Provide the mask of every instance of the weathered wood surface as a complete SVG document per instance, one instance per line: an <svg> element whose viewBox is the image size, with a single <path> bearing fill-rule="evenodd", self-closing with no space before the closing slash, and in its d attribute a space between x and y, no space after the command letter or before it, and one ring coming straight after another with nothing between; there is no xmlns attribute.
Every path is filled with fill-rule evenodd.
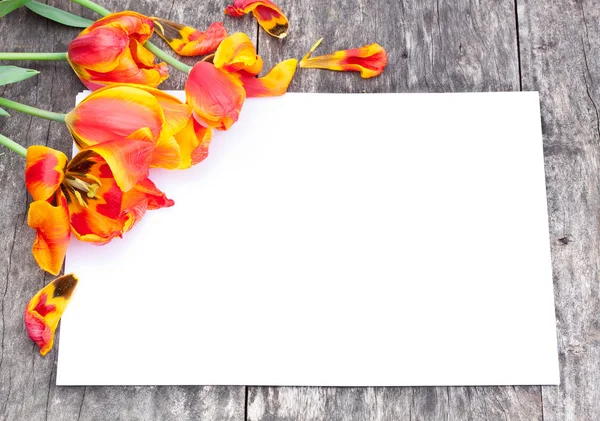
<svg viewBox="0 0 600 421"><path fill-rule="evenodd" d="M283 42L269 37L248 17L236 20L225 17L227 29L244 31L258 41L259 51L268 66L288 57L301 58L316 39L326 37L317 54L379 41L391 55L387 70L377 79L363 80L357 75L309 69L299 71L289 90L323 92L436 92L520 90L537 90L541 92L552 251L559 337L562 386L551 387L322 388L266 387L54 387L56 351L41 359L23 329L22 310L30 296L51 279L38 269L29 252L33 236L25 221L29 199L23 187L23 159L7 151L0 159L0 293L2 297L2 337L0 363L0 420L70 420L151 419L254 420L593 420L600 419L600 381L598 253L600 245L598 211L600 203L598 182L600 30L598 26L600 11L592 0L452 0L397 0L347 0L340 3L322 0L278 0L292 22L290 34ZM0 95L63 113L69 110L81 86L65 63L23 63L44 73L21 84L0 88ZM0 38L5 51L63 51L76 32L20 10L0 20ZM110 10L132 9L201 27L220 18L226 0L133 1L97 0ZM67 151L71 145L69 135L62 125L14 113L12 118L0 120L0 132L26 144L44 144ZM47 2L91 18L93 14L63 0ZM174 73L162 88L182 88L183 75Z"/></svg>
<svg viewBox="0 0 600 421"><path fill-rule="evenodd" d="M518 9L521 51L523 89L539 90L541 95L547 186L553 261L554 282L561 372L561 387L542 387L544 421L579 420L600 420L600 301L599 278L600 222L598 217L600 206L598 167L600 163L600 29L598 25L600 13L597 2L588 0L549 2L541 0L520 0Z"/></svg>

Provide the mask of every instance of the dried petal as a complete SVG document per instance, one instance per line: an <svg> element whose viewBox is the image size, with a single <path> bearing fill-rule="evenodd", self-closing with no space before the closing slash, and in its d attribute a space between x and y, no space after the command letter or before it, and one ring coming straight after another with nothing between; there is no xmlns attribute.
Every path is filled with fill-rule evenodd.
<svg viewBox="0 0 600 421"><path fill-rule="evenodd" d="M235 17L243 16L251 11L259 24L266 32L275 37L282 39L287 35L289 28L289 24L288 20L279 7L269 0L234 0L233 4L226 7L225 14Z"/></svg>
<svg viewBox="0 0 600 421"><path fill-rule="evenodd" d="M194 28L163 19L154 17L153 19L156 24L156 31L160 37L164 39L171 47L174 51L183 56L199 56L208 54L215 51L223 39L227 38L227 32L222 22L216 22L210 25L206 31L202 32Z"/></svg>
<svg viewBox="0 0 600 421"><path fill-rule="evenodd" d="M322 40L321 38L311 49L307 55L300 61L300 67L305 68L317 68L338 71L359 71L362 78L369 78L377 76L382 73L387 63L388 59L385 49L376 43L367 45L359 48L337 51L331 54L310 58L310 54L318 47Z"/></svg>
<svg viewBox="0 0 600 421"><path fill-rule="evenodd" d="M40 348L40 353L43 357L52 349L54 341L54 335L60 319L62 316L77 284L78 280L74 275L69 274L58 278L53 281L34 295L27 305L24 314L24 320L27 332L29 336Z"/></svg>

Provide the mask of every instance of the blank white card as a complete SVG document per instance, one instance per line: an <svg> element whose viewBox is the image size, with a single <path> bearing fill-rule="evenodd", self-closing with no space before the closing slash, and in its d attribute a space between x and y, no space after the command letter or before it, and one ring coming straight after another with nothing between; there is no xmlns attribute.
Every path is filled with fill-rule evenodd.
<svg viewBox="0 0 600 421"><path fill-rule="evenodd" d="M151 179L177 203L171 208L151 212L123 238L101 247L71 241L65 269L81 278L61 325L57 380L58 385L145 385L149 384L362 386L558 384L559 378L542 143L538 93L519 93L419 94L288 94L283 97L247 100L238 122L228 131L215 134L208 159L187 171L152 170Z"/></svg>

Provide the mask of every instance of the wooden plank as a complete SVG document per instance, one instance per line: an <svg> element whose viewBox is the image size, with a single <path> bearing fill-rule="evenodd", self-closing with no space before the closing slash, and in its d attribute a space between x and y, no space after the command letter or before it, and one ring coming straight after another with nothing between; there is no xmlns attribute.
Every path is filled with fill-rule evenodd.
<svg viewBox="0 0 600 421"><path fill-rule="evenodd" d="M600 306L599 262L600 232L598 213L600 202L598 169L600 162L598 146L600 138L600 30L597 25L600 15L597 2L587 0L552 2L540 0L520 0L518 8L522 65L523 88L527 90L539 90L542 110L551 236L561 378L561 387L543 387L544 421L600 419L600 326L599 322Z"/></svg>
<svg viewBox="0 0 600 421"><path fill-rule="evenodd" d="M259 30L259 52L270 66L289 57L301 58L319 37L326 38L315 54L322 54L375 42L384 46L389 54L389 64L384 73L375 79L364 80L357 74L336 73L322 70L300 69L290 87L290 91L325 92L435 92L520 90L514 6L514 1L405 1L376 3L360 0L350 0L342 3L311 0L300 3L289 0L281 0L277 2L288 15L291 27L288 37L282 41L270 37L263 31ZM248 398L248 419L254 421L297 420L465 420L542 420L540 387L459 387L401 388L303 388L251 387Z"/></svg>
<svg viewBox="0 0 600 421"><path fill-rule="evenodd" d="M388 388L338 388L254 387L249 389L248 408L248 420L274 421L293 420L313 421L372 420L382 421L403 420L435 421L460 420L481 420L492 421L519 420L526 421L541 420L540 392L538 387L420 387Z"/></svg>
<svg viewBox="0 0 600 421"><path fill-rule="evenodd" d="M515 25L514 4L512 0L399 1L391 2L382 1L350 0L342 2L278 0L277 4L286 12L290 21L289 35L283 40L275 39L259 29L259 53L266 61L265 69L286 58L302 58L320 37L324 37L323 42L313 55L317 55L377 42L386 48L389 58L388 66L382 75L376 78L364 80L356 73L344 73L315 69L299 69L290 88L291 91L328 92L424 92L487 91L504 91L519 90L519 74Z"/></svg>
<svg viewBox="0 0 600 421"><path fill-rule="evenodd" d="M34 232L26 225L26 214L30 199L24 186L24 159L3 148L0 158L0 263L1 328L2 336L0 360L0 420L105 420L110 419L145 420L149 419L172 420L240 420L244 419L245 387L55 387L57 347L43 359L39 354L37 348L26 335L22 318L24 307L33 294L53 278L39 270L31 255ZM84 88L65 62L25 62L17 64L42 71L41 75L16 85L10 85L0 89L0 96L59 112L68 112L74 104L75 95ZM3 51L66 51L67 45L79 31L48 21L22 8L0 20ZM212 21L221 19L223 6L220 1L212 0L205 3L202 14L196 1L163 2L156 0L142 2L100 1L102 5L114 11L131 8L140 12L172 19L200 28L206 28ZM12 112L12 118L0 118L0 132L25 145L44 144L68 153L72 143L69 133L63 125ZM256 25L253 21L233 20L226 23L233 30L241 30L256 36ZM92 13L75 4L61 0L48 3L94 19ZM182 89L186 76L173 70L170 78L161 87L165 89ZM141 353L146 344L139 344ZM155 43L165 46L158 38ZM185 60L191 65L194 58Z"/></svg>

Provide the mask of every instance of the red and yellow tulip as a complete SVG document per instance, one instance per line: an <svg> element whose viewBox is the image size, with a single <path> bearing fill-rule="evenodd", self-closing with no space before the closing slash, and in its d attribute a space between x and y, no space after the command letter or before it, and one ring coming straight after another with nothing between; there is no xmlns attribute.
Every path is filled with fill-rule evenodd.
<svg viewBox="0 0 600 421"><path fill-rule="evenodd" d="M79 103L66 117L66 123L80 149L114 140L135 138L151 140L155 145L150 166L171 169L183 169L195 164L200 156L206 156L212 135L212 129L193 125L192 107L158 89L137 85L119 84L106 87L95 91Z"/></svg>
<svg viewBox="0 0 600 421"><path fill-rule="evenodd" d="M294 59L289 59L279 63L266 75L260 78L255 77L262 71L263 61L257 54L256 49L247 35L243 33L234 33L225 39L220 45L212 59L215 66L237 77L244 87L247 97L275 96L284 95L295 73L298 61Z"/></svg>
<svg viewBox="0 0 600 421"><path fill-rule="evenodd" d="M239 17L251 12L257 20L260 26L268 33L273 36L281 39L287 35L289 28L289 24L288 20L279 7L269 0L234 0L233 4L226 7L224 13L233 17Z"/></svg>
<svg viewBox="0 0 600 421"><path fill-rule="evenodd" d="M208 57L195 65L190 73L185 86L187 101L192 107L196 118L202 125L216 128L220 130L226 130L237 120L246 97L271 96L284 95L295 73L297 65L297 60L291 59L279 63L265 76L261 78L256 77L261 71L263 67L263 62L251 41L245 33L234 33L226 38L221 42L214 55Z"/></svg>
<svg viewBox="0 0 600 421"><path fill-rule="evenodd" d="M227 37L227 32L222 22L216 22L210 25L206 31L202 32L194 28L163 19L154 17L153 19L157 25L156 33L167 42L175 52L183 56L199 56L208 54L214 52L217 48L222 40Z"/></svg>
<svg viewBox="0 0 600 421"><path fill-rule="evenodd" d="M241 82L237 78L205 61L200 61L192 68L185 85L185 90L188 104L193 108L194 116L201 125L215 128L219 130L227 130L238 120L241 109L246 97L246 93Z"/></svg>
<svg viewBox="0 0 600 421"><path fill-rule="evenodd" d="M33 198L28 215L28 225L37 231L32 251L35 259L42 269L56 275L61 270L71 233L80 240L97 244L104 244L128 231L149 210L172 206L174 202L166 198L147 177L149 166L154 148L154 143L144 140L129 139L104 142L80 151L70 162L63 153L44 146L32 146L27 149L25 179L27 188Z"/></svg>
<svg viewBox="0 0 600 421"><path fill-rule="evenodd" d="M85 86L92 90L114 83L133 83L156 87L168 77L167 65L163 62L155 64L155 56L142 45L152 36L154 29L154 23L150 18L131 11L126 11L112 14L100 19L84 30L69 44L68 53L68 59L73 69Z"/></svg>
<svg viewBox="0 0 600 421"><path fill-rule="evenodd" d="M332 70L337 71L355 71L360 72L362 78L369 78L377 76L382 73L387 63L388 59L385 49L376 43L363 46L359 48L337 51L333 53L317 57L309 58L311 53L318 47L322 40L321 38L310 50L300 62L300 67L305 68L315 68Z"/></svg>
<svg viewBox="0 0 600 421"><path fill-rule="evenodd" d="M78 280L73 274L68 274L56 279L43 288L32 297L26 307L24 315L24 321L27 332L30 338L39 346L41 355L44 356L52 349L54 341L54 335L60 319L64 312L78 281Z"/></svg>

